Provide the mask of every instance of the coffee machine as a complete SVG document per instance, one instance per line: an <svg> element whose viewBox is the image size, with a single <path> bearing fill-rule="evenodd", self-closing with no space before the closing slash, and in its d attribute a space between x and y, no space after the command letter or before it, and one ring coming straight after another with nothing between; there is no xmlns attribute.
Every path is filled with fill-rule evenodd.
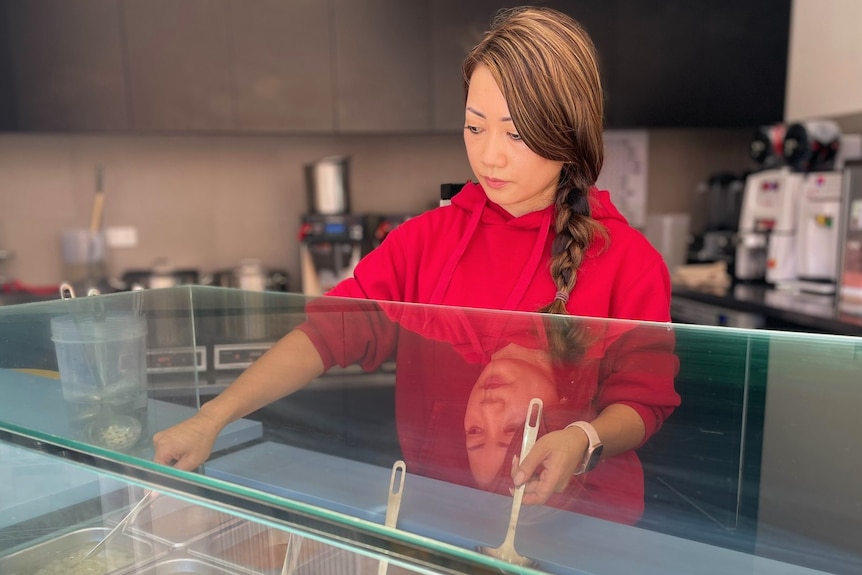
<svg viewBox="0 0 862 575"><path fill-rule="evenodd" d="M782 123L758 128L751 143L750 155L759 168L747 176L743 193L735 258L735 278L742 281L767 281L774 283L795 279L796 221L796 206L802 179L801 175L792 171L786 164L783 151L785 127Z"/></svg>
<svg viewBox="0 0 862 575"><path fill-rule="evenodd" d="M798 240L795 287L802 291L829 294L834 293L839 271L839 258L842 221L846 204L843 198L844 178L843 170L845 162L862 159L862 135L843 135L838 125L830 121L812 121L796 123L788 127L785 137L784 148L785 159L788 165L802 174L796 221Z"/></svg>
<svg viewBox="0 0 862 575"><path fill-rule="evenodd" d="M349 214L330 214L308 213L303 216L299 235L302 293L311 296L322 295L341 281L352 276L354 269L368 249L367 225L365 216Z"/></svg>
<svg viewBox="0 0 862 575"><path fill-rule="evenodd" d="M729 172L718 172L711 175L698 185L698 193L703 199L706 222L703 235L694 239L694 250L688 254L689 259L703 263L722 261L727 264L729 273L733 272L736 244L745 179L745 175Z"/></svg>

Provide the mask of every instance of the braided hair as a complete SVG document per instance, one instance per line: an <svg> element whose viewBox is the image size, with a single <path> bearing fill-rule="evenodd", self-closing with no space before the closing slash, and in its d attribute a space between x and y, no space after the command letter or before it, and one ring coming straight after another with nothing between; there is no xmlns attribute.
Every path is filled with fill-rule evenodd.
<svg viewBox="0 0 862 575"><path fill-rule="evenodd" d="M544 7L520 7L499 11L482 39L465 58L462 68L465 94L474 70L479 66L486 66L504 95L513 121L523 141L537 155L550 160L563 162L555 197L555 235L549 270L557 290L555 298L538 310L548 314L567 315L566 304L575 286L586 251L598 234L607 240L605 228L591 216L589 192L599 175L603 162L603 96L595 48L588 34L575 20L556 10ZM574 350L582 350L588 339L586 334L581 334L576 322L549 322L555 327L549 331L552 351L570 356Z"/></svg>

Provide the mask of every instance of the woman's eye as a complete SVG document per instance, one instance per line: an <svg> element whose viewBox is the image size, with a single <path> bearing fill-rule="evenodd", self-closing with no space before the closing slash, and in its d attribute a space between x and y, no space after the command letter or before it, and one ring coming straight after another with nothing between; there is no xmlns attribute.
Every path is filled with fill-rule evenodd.
<svg viewBox="0 0 862 575"><path fill-rule="evenodd" d="M518 432L518 430L522 427L520 426L512 425L508 425L504 427L504 434L507 435L513 435Z"/></svg>
<svg viewBox="0 0 862 575"><path fill-rule="evenodd" d="M465 126L465 130L467 130L474 134L477 134L481 131L479 127L474 126L470 125L466 125L468 126Z"/></svg>
<svg viewBox="0 0 862 575"><path fill-rule="evenodd" d="M509 133L510 138L514 140L515 141L521 141L521 138L519 134L515 133Z"/></svg>
<svg viewBox="0 0 862 575"><path fill-rule="evenodd" d="M467 431L467 435L479 435L484 432L483 431L481 427L476 426L471 426Z"/></svg>

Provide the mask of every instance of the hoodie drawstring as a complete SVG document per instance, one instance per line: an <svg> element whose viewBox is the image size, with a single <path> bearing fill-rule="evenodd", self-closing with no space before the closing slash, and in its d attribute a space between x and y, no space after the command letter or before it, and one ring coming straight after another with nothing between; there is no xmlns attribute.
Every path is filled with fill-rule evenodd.
<svg viewBox="0 0 862 575"><path fill-rule="evenodd" d="M534 277L543 257L546 244L550 229L552 210L546 210L530 257L526 265L523 270L518 282L511 293L503 309L508 310L515 310L523 298L531 281Z"/></svg>
<svg viewBox="0 0 862 575"><path fill-rule="evenodd" d="M480 222L485 206L485 202L482 202L474 208L466 230L452 255L450 257L441 273L440 277L429 302L431 304L441 304L453 276L454 271L461 259Z"/></svg>

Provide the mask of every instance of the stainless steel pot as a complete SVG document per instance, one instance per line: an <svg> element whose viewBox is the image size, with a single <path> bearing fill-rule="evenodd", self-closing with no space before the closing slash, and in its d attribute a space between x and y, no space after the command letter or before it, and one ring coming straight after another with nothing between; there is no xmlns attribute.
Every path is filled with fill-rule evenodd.
<svg viewBox="0 0 862 575"><path fill-rule="evenodd" d="M350 156L328 156L305 166L305 172L309 212L333 215L350 213L349 162Z"/></svg>
<svg viewBox="0 0 862 575"><path fill-rule="evenodd" d="M288 291L288 284L287 273L282 270L266 268L258 259L245 259L236 267L217 271L203 279L201 283L223 287L237 288L247 291Z"/></svg>

